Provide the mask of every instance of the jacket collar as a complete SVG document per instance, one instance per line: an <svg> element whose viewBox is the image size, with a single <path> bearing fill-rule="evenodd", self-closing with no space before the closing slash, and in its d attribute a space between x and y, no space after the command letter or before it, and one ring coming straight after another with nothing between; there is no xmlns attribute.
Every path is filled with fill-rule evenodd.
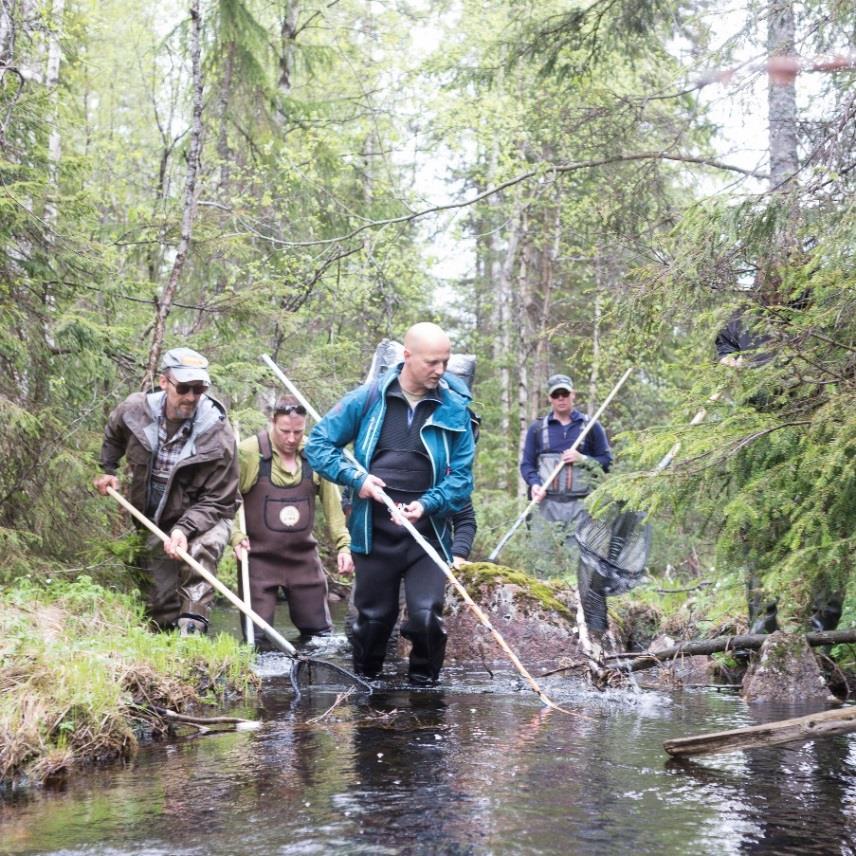
<svg viewBox="0 0 856 856"><path fill-rule="evenodd" d="M576 409L572 409L570 416L571 423L581 422L585 420L585 415L580 411ZM547 416L547 422L560 422L551 408Z"/></svg>
<svg viewBox="0 0 856 856"><path fill-rule="evenodd" d="M446 374L440 382L436 391L436 396L440 401L425 425L433 425L455 431L459 431L470 424L466 409L469 398L458 392L446 381ZM398 379L404 364L401 362L382 376L380 386L380 394L384 397L393 381Z"/></svg>
<svg viewBox="0 0 856 856"><path fill-rule="evenodd" d="M224 406L215 399L207 395L203 395L192 418L192 428L191 439L195 439L209 430L224 419L226 415ZM147 403L149 411L155 425L155 433L157 430L157 422L163 410L166 391L160 390L147 394Z"/></svg>
<svg viewBox="0 0 856 856"><path fill-rule="evenodd" d="M436 391L436 396L445 404L455 404L457 398L461 399L460 403L466 405L472 400L472 396L463 381L451 373L446 372L441 378ZM392 380L398 378L404 365L403 361L387 371L382 377L380 391L384 396Z"/></svg>

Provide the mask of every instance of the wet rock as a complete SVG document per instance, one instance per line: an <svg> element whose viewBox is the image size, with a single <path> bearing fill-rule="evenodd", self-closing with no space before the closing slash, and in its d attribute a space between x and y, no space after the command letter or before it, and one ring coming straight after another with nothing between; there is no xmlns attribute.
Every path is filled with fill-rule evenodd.
<svg viewBox="0 0 856 856"><path fill-rule="evenodd" d="M662 634L652 639L647 650L651 653L658 653L669 650L678 644L676 639L667 634Z"/></svg>
<svg viewBox="0 0 856 856"><path fill-rule="evenodd" d="M818 700L826 700L829 692L813 653L802 635L791 635L777 630L762 645L758 662L749 666L743 681L743 694L747 701L758 702L792 702Z"/></svg>
<svg viewBox="0 0 856 856"><path fill-rule="evenodd" d="M470 595L511 648L525 662L555 662L561 658L575 655L577 651L577 634L575 618L576 594L570 586L553 584L532 578L522 572L486 563L468 565L457 576ZM502 649L452 588L448 593L445 619L448 636L446 660L494 662L507 659Z"/></svg>

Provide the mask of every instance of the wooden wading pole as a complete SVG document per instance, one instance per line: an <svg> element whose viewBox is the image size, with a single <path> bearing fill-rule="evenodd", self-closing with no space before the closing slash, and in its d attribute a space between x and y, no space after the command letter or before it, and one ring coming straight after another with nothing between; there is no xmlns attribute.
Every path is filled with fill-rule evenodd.
<svg viewBox="0 0 856 856"><path fill-rule="evenodd" d="M250 591L249 564L248 553L244 549L242 558L240 559L241 581L244 602L248 608L252 608ZM250 645L255 645L254 630L254 626L252 620L245 614L244 619L245 628L244 626L246 642ZM248 537L244 504L242 500L239 506L237 517L239 526L242 532ZM240 444L239 430L236 424L234 428L236 439L236 444Z"/></svg>
<svg viewBox="0 0 856 856"><path fill-rule="evenodd" d="M542 702L548 707L570 715L585 716L560 707L548 697L492 624L482 609L474 602L465 589L452 572L448 564L414 527L411 522L402 516L399 509L387 494L381 490L379 492L383 502L388 508L396 521L403 525L427 554L442 570L445 576L478 619L490 632L519 673L526 681ZM263 360L286 387L291 391L317 423L321 421L321 417L308 401L304 398L296 387L284 374L268 355L262 355ZM365 469L347 449L342 449L343 454L360 469Z"/></svg>
<svg viewBox="0 0 856 856"><path fill-rule="evenodd" d="M249 607L226 586L188 553L184 549L179 549L175 552L180 558L235 606L287 654L294 659L300 659L298 652L284 637ZM135 507L123 496L113 488L107 487L107 493L165 544L170 540L168 536Z"/></svg>
<svg viewBox="0 0 856 856"><path fill-rule="evenodd" d="M595 414L587 423L578 437L567 451L572 452L577 450L589 432L633 371L633 366L627 370L603 402ZM501 551L534 508L539 502L533 498L519 516L488 557L488 561L495 562ZM545 484L549 485L566 464L561 459L547 477Z"/></svg>

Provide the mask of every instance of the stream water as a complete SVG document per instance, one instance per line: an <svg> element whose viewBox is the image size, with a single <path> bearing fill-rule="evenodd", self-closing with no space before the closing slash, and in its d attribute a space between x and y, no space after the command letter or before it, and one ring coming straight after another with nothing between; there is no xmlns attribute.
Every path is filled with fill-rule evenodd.
<svg viewBox="0 0 856 856"><path fill-rule="evenodd" d="M484 669L448 668L440 689L414 691L395 682L369 696L351 696L316 723L337 699L335 687L316 687L295 703L284 657L269 654L258 661L264 680L260 697L236 713L264 720L260 730L186 737L142 749L131 763L75 774L63 789L47 789L0 802L0 852L7 854L242 854L399 854L586 853L609 854L856 854L856 737L836 737L797 746L722 755L683 765L668 761L661 744L665 739L808 713L808 708L747 707L737 695L713 690L596 692L566 678L545 680L546 690L578 715L549 711L506 670L491 678Z"/></svg>

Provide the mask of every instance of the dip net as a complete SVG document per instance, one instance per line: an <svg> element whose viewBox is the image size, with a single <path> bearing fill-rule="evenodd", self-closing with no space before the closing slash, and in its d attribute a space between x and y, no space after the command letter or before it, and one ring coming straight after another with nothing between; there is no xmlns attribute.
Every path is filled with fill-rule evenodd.
<svg viewBox="0 0 856 856"><path fill-rule="evenodd" d="M588 626L594 630L607 630L606 596L627 593L644 578L651 540L651 526L647 523L645 514L640 512L619 511L607 517L595 520L587 516L577 527L575 537L580 553L578 572L579 593Z"/></svg>

